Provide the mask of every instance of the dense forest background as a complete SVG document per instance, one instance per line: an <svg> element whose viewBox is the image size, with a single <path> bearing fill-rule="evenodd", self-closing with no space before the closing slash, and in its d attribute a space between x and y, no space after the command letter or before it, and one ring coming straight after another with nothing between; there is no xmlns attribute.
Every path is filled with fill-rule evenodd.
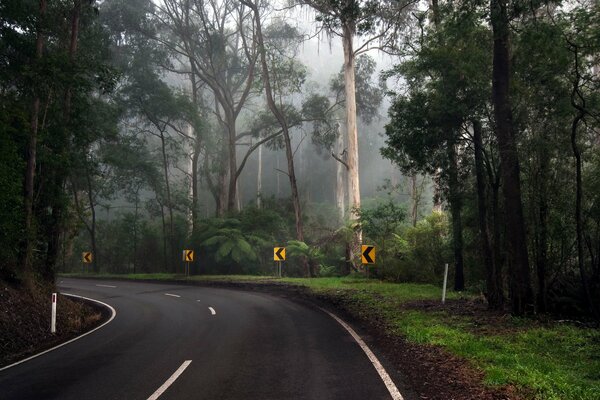
<svg viewBox="0 0 600 400"><path fill-rule="evenodd" d="M531 2L502 0L445 2L329 0L268 1L252 0L60 0L0 0L0 279L27 286L40 281L52 282L56 273L84 271L118 273L183 272L182 249L196 249L192 274L273 274L272 246L287 245L289 255L283 273L292 276L334 276L366 272L359 260L360 243L377 245L377 264L368 267L371 278L440 284L445 263L450 263L454 289L480 291L492 309L510 308L514 314L549 312L563 315L600 316L600 5L597 1ZM81 252L92 251L93 264L83 265Z"/></svg>

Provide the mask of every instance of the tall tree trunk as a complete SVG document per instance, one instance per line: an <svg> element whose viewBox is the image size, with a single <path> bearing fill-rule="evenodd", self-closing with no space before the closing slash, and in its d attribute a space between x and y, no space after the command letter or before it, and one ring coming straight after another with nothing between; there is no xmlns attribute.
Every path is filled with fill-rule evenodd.
<svg viewBox="0 0 600 400"><path fill-rule="evenodd" d="M346 169L344 165L340 162L336 160L336 190L335 194L336 204L338 211L338 215L340 223L343 223L345 216L346 209L345 204L346 191L345 182L345 178ZM342 126L340 123L338 126L338 136L336 140L336 151L339 158L342 159L344 151L344 143L342 130Z"/></svg>
<svg viewBox="0 0 600 400"><path fill-rule="evenodd" d="M256 204L258 209L262 208L261 207L262 195L262 146L261 144L258 149L258 162L257 181L257 185Z"/></svg>
<svg viewBox="0 0 600 400"><path fill-rule="evenodd" d="M96 234L96 217L95 204L93 196L93 191L90 173L89 174L89 170L86 170L86 177L88 189L87 191L88 195L88 200L90 205L91 217L91 224L90 231L92 251L93 256L92 261L93 271L98 274L99 270L99 267L97 247Z"/></svg>
<svg viewBox="0 0 600 400"><path fill-rule="evenodd" d="M137 238L138 234L137 231L138 227L139 205L139 185L135 195L135 210L134 217L133 248L133 273L136 274L137 272L137 244L138 240Z"/></svg>
<svg viewBox="0 0 600 400"><path fill-rule="evenodd" d="M193 238L197 232L198 227L199 215L198 205L199 201L198 167L201 148L201 141L198 134L196 132L196 137L194 143L194 152L192 156L191 170L191 177L192 207L191 211L192 233Z"/></svg>
<svg viewBox="0 0 600 400"><path fill-rule="evenodd" d="M224 216L227 209L227 179L228 167L227 163L228 155L228 148L227 143L225 140L222 144L221 153L219 163L219 168L217 180L217 184L218 200L216 206L216 213L218 217Z"/></svg>
<svg viewBox="0 0 600 400"><path fill-rule="evenodd" d="M67 177L67 171L62 164L54 167L50 173L54 192L49 204L52 210L48 233L48 242L44 274L45 279L51 281L54 277L54 272L58 258L60 246L60 240L65 204L62 197L63 188ZM66 148L69 135L69 125L71 116L72 89L70 83L66 88L64 99L62 137L56 137L54 141L58 147L55 151L60 155L64 155L68 148ZM74 66L78 45L79 30L81 11L81 0L75 0L71 14L71 32L68 51L70 66Z"/></svg>
<svg viewBox="0 0 600 400"><path fill-rule="evenodd" d="M486 296L488 303L488 307L493 310L499 310L503 308L504 301L503 288L498 286L497 275L491 246L489 236L489 232L487 224L487 208L483 158L483 151L482 130L481 123L477 120L472 121L473 129L475 166L478 206L478 215L480 235L480 241L486 274L486 283L487 291Z"/></svg>
<svg viewBox="0 0 600 400"><path fill-rule="evenodd" d="M537 294L537 311L542 313L547 311L547 294L546 281L547 259L548 203L547 183L548 175L548 153L543 144L540 149L540 175L539 180L540 180L538 196L538 207L539 224L536 245L536 266L538 287Z"/></svg>
<svg viewBox="0 0 600 400"><path fill-rule="evenodd" d="M414 228L417 224L418 216L418 208L420 200L420 194L417 185L417 174L412 174L410 178L411 186L411 223Z"/></svg>
<svg viewBox="0 0 600 400"><path fill-rule="evenodd" d="M29 139L27 149L27 160L24 184L24 190L25 194L24 203L24 215L25 241L22 256L23 273L26 281L31 280L32 268L32 262L33 244L35 240L35 235L33 223L34 186L37 156L38 123L40 106L40 95L37 88L32 91L34 93L31 110ZM45 37L42 28L47 9L47 4L46 0L39 0L39 12L37 26L35 59L34 64L37 64L42 59Z"/></svg>
<svg viewBox="0 0 600 400"><path fill-rule="evenodd" d="M362 239L362 229L358 224L359 216L357 212L361 205L359 174L357 117L356 110L355 69L355 56L353 46L353 39L356 31L356 27L350 23L345 23L343 29L344 69L345 94L347 138L348 154L347 160L348 170L348 191L349 195L350 221L357 223L351 242L352 260L354 266L357 270L360 266L359 262L360 250Z"/></svg>
<svg viewBox="0 0 600 400"><path fill-rule="evenodd" d="M493 61L492 100L494 107L496 137L498 142L501 164L502 187L506 212L506 221L508 249L509 267L509 281L511 300L511 308L514 315L522 315L531 311L533 303L533 294L532 290L527 247L527 241L521 194L520 169L516 142L514 138L511 104L509 93L510 89L510 79L509 22L507 12L507 0L491 0L490 7L494 41L493 48Z"/></svg>
<svg viewBox="0 0 600 400"><path fill-rule="evenodd" d="M227 121L226 119L228 138L228 150L229 172L229 181L227 203L227 211L232 211L236 209L237 189L237 164L236 143L235 118L231 115L227 115Z"/></svg>
<svg viewBox="0 0 600 400"><path fill-rule="evenodd" d="M176 264L174 261L175 252L174 237L174 230L173 207L171 195L169 178L168 173L168 163L164 133L163 131L160 131L161 148L163 161L163 169L165 181L165 186L167 198L167 207L169 214L169 245L170 249L169 260L169 264L171 267L171 272L175 272L177 270L175 268Z"/></svg>
<svg viewBox="0 0 600 400"><path fill-rule="evenodd" d="M575 77L573 81L573 86L571 94L571 104L577 110L577 114L573 120L571 128L571 144L576 166L576 187L575 210L576 234L576 240L578 267L580 272L580 277L590 312L596 317L600 314L593 300L585 267L584 250L582 207L583 192L582 179L582 160L581 151L578 144L577 135L578 126L585 116L586 112L584 99L580 92L580 87L581 75L579 69L579 48L575 45L570 43L574 57L574 69Z"/></svg>
<svg viewBox="0 0 600 400"><path fill-rule="evenodd" d="M449 199L452 221L454 261L455 263L455 274L454 291L460 291L464 290L464 266L463 253L462 222L461 214L462 204L462 195L459 187L458 174L458 162L454 143L450 142L447 145L448 160L449 164L448 168L449 188Z"/></svg>
<svg viewBox="0 0 600 400"><path fill-rule="evenodd" d="M288 123L283 113L278 107L273 96L273 91L271 83L270 72L268 66L266 52L262 30L260 14L257 5L249 1L242 0L243 3L252 8L255 16L256 31L256 35L261 62L265 92L269 108L277 120L282 130L288 167L288 174L290 185L295 217L296 235L297 240L304 241L302 213L294 166L293 150L292 148ZM314 272L306 259L302 259L305 269L306 276L313 276Z"/></svg>
<svg viewBox="0 0 600 400"><path fill-rule="evenodd" d="M164 210L164 205L157 197L156 199L160 207L162 227L163 245L163 272L169 272L168 263L168 254L167 256L168 249L167 242L168 240L166 224L166 220Z"/></svg>

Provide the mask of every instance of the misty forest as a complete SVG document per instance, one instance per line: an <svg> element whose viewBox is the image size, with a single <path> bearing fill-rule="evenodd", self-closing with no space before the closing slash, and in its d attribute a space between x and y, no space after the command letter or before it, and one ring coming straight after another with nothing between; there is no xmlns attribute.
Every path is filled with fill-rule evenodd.
<svg viewBox="0 0 600 400"><path fill-rule="evenodd" d="M54 281L56 273L184 273L183 248L196 250L190 274L274 275L273 246L288 247L282 274L290 277L367 276L371 279L441 285L445 263L450 264L449 289L482 294L489 308L508 310L517 316L539 313L598 318L600 311L600 9L595 0L557 2L508 0L415 1L285 0L30 0L0 1L0 279L25 286ZM377 247L376 264L365 266L360 262L361 243ZM93 263L82 263L81 253L93 252Z"/></svg>

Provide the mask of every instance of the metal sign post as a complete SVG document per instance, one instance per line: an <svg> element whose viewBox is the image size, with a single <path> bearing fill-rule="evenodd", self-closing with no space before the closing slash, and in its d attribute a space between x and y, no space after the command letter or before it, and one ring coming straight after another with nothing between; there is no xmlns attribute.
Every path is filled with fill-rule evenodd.
<svg viewBox="0 0 600 400"><path fill-rule="evenodd" d="M194 261L194 250L183 250L183 261L185 262L184 273L186 277L189 276L190 270L190 263Z"/></svg>
<svg viewBox="0 0 600 400"><path fill-rule="evenodd" d="M52 301L51 310L51 326L50 328L53 335L56 331L56 321L57 293L52 293L52 297L51 303Z"/></svg>
<svg viewBox="0 0 600 400"><path fill-rule="evenodd" d="M281 278L282 276L282 262L286 260L286 248L284 247L274 247L274 259L277 263L278 277Z"/></svg>
<svg viewBox="0 0 600 400"><path fill-rule="evenodd" d="M82 273L85 273L84 264L88 264L92 263L93 257L93 256L92 252L83 252L82 255L82 263L83 261L82 268Z"/></svg>
<svg viewBox="0 0 600 400"><path fill-rule="evenodd" d="M366 274L367 280L369 277L369 264L375 264L376 256L376 251L375 246L366 245L362 245L361 248L361 259L362 263L364 266Z"/></svg>
<svg viewBox="0 0 600 400"><path fill-rule="evenodd" d="M447 282L448 272L448 263L446 263L445 266L444 278L443 283L442 302L443 305L445 303L446 293Z"/></svg>

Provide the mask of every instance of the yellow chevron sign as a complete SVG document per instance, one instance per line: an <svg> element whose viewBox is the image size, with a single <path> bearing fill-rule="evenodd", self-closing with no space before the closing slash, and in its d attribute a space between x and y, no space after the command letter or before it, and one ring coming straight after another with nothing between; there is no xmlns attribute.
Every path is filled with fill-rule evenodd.
<svg viewBox="0 0 600 400"><path fill-rule="evenodd" d="M83 252L82 255L82 261L87 264L92 263L93 257L92 252Z"/></svg>
<svg viewBox="0 0 600 400"><path fill-rule="evenodd" d="M364 245L362 245L361 257L363 265L364 264L375 264L376 255L376 251L374 246Z"/></svg>
<svg viewBox="0 0 600 400"><path fill-rule="evenodd" d="M194 250L184 250L183 253L183 261L188 262L193 262L194 260Z"/></svg>
<svg viewBox="0 0 600 400"><path fill-rule="evenodd" d="M286 257L286 248L284 247L274 247L274 261L285 261Z"/></svg>

